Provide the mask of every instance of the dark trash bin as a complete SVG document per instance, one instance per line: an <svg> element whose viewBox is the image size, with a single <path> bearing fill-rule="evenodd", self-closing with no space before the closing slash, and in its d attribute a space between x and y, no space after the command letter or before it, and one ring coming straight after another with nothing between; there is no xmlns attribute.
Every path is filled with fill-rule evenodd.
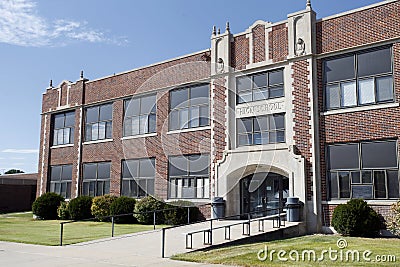
<svg viewBox="0 0 400 267"><path fill-rule="evenodd" d="M221 197L214 197L212 203L211 202L212 208L212 218L217 219L223 218L225 215L225 200Z"/></svg>
<svg viewBox="0 0 400 267"><path fill-rule="evenodd" d="M290 222L299 222L300 220L300 206L299 198L297 197L288 197L287 200L286 204L287 210L287 221Z"/></svg>

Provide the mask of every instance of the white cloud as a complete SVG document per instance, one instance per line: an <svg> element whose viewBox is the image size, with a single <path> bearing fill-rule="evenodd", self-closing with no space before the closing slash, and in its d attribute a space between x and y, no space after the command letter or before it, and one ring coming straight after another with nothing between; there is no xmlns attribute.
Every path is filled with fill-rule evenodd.
<svg viewBox="0 0 400 267"><path fill-rule="evenodd" d="M0 151L4 153L8 153L25 154L35 154L39 152L38 149L3 149L5 150Z"/></svg>
<svg viewBox="0 0 400 267"><path fill-rule="evenodd" d="M61 19L51 22L42 17L38 13L36 3L31 0L0 0L0 42L15 45L30 47L55 46L64 45L73 41L84 41L94 43L108 43L120 45L127 43L125 39L107 37L104 32L89 27L87 22L74 21Z"/></svg>

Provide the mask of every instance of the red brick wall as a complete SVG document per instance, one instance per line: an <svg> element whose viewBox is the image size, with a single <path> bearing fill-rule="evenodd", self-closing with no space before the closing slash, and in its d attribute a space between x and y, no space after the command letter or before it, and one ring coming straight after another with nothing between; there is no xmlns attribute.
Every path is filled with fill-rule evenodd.
<svg viewBox="0 0 400 267"><path fill-rule="evenodd" d="M249 39L245 36L247 35L242 35L234 37L234 41L231 45L231 67L235 69L240 70L246 69L246 65L250 64L249 63Z"/></svg>
<svg viewBox="0 0 400 267"><path fill-rule="evenodd" d="M256 63L260 62L265 61L266 53L265 48L265 26L263 25L257 25L252 29L253 39L253 62Z"/></svg>
<svg viewBox="0 0 400 267"><path fill-rule="evenodd" d="M309 85L310 82L308 78L309 72L308 68L309 64L307 60L293 62L292 68L293 74L292 73L293 82L292 86L293 88L294 122L294 139L297 152L301 154L305 159L305 172L307 183L306 187L307 199L311 201L312 191L312 173L311 169L312 165L310 161L312 144L311 145L310 122L311 121L309 102L312 100L308 97L310 92Z"/></svg>
<svg viewBox="0 0 400 267"><path fill-rule="evenodd" d="M317 53L324 53L372 43L393 38L398 38L400 35L400 1L395 1L397 2L390 3L373 8L353 13L347 15L318 22L316 26L317 34Z"/></svg>
<svg viewBox="0 0 400 267"><path fill-rule="evenodd" d="M288 32L287 25L285 24L281 24L272 27L272 31L270 32L269 33L269 59L272 59L274 63L275 62L282 61L286 59L288 55Z"/></svg>

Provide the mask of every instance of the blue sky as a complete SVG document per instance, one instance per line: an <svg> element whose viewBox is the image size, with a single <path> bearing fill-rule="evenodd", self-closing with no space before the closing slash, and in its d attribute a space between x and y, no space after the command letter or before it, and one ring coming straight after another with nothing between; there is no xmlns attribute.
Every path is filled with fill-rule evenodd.
<svg viewBox="0 0 400 267"><path fill-rule="evenodd" d="M0 115L2 125L0 133L0 172L13 168L21 169L27 172L37 172L40 128L41 97L51 78L55 86L64 80L77 81L80 71L84 70L86 78L93 79L128 70L178 56L209 48L212 25L225 29L225 21L229 21L233 33L242 32L258 19L274 22L285 20L288 14L305 8L306 0L269 1L265 0L225 0L151 0L143 1L121 0L111 1L107 0L54 0L50 1L38 0L0 0ZM381 2L376 0L359 0L355 1L343 0L313 0L312 5L319 18L375 3Z"/></svg>

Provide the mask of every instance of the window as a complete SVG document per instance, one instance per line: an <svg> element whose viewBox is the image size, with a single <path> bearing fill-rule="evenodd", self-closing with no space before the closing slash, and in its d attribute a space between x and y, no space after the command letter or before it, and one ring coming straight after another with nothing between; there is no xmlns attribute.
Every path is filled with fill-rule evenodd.
<svg viewBox="0 0 400 267"><path fill-rule="evenodd" d="M237 104L255 101L262 100L284 96L284 88L283 69L265 72L247 76L241 77L236 78L237 98Z"/></svg>
<svg viewBox="0 0 400 267"><path fill-rule="evenodd" d="M255 145L267 144L276 143L281 143L285 142L285 121L284 114L275 114L271 115L237 119L237 140L238 146Z"/></svg>
<svg viewBox="0 0 400 267"><path fill-rule="evenodd" d="M340 57L325 60L323 65L324 69L325 97L326 110L366 105L389 102L394 100L393 88L392 65L392 53L390 47L386 47L350 54Z"/></svg>
<svg viewBox="0 0 400 267"><path fill-rule="evenodd" d="M133 197L137 198L144 197L148 195L154 195L155 164L155 158L151 158L149 159L127 160L122 161L122 185L121 194L125 196Z"/></svg>
<svg viewBox="0 0 400 267"><path fill-rule="evenodd" d="M205 126L209 125L209 84L203 85L183 88L183 89L172 90L170 93L170 113L169 130L174 130L192 128L198 127Z"/></svg>
<svg viewBox="0 0 400 267"><path fill-rule="evenodd" d="M397 141L392 140L388 141L365 142L348 144L332 145L328 146L327 153L327 157L329 164L328 177L330 188L330 195L331 199L347 199L352 198L375 199L392 199L399 198L399 185L397 155Z"/></svg>
<svg viewBox="0 0 400 267"><path fill-rule="evenodd" d="M129 100L125 100L124 105L124 136L131 136L136 135L156 132L156 95L134 98Z"/></svg>
<svg viewBox="0 0 400 267"><path fill-rule="evenodd" d="M71 144L74 142L74 129L75 117L75 113L73 110L72 112L68 112L64 113L56 114L53 117L53 144L54 146L58 145Z"/></svg>
<svg viewBox="0 0 400 267"><path fill-rule="evenodd" d="M83 187L82 194L90 196L101 196L110 193L110 170L111 162L102 162L100 163L88 163L83 165Z"/></svg>
<svg viewBox="0 0 400 267"><path fill-rule="evenodd" d="M174 199L191 199L198 198L209 199L209 155L189 155L187 156L177 156L169 158L169 198Z"/></svg>
<svg viewBox="0 0 400 267"><path fill-rule="evenodd" d="M50 192L53 192L58 194L62 196L67 199L71 199L71 195L72 173L72 165L62 165L58 166L51 166L50 169Z"/></svg>
<svg viewBox="0 0 400 267"><path fill-rule="evenodd" d="M108 139L112 138L112 104L107 104L105 105L91 107L86 109L86 132L85 137L86 135L85 141L94 141L99 140Z"/></svg>

